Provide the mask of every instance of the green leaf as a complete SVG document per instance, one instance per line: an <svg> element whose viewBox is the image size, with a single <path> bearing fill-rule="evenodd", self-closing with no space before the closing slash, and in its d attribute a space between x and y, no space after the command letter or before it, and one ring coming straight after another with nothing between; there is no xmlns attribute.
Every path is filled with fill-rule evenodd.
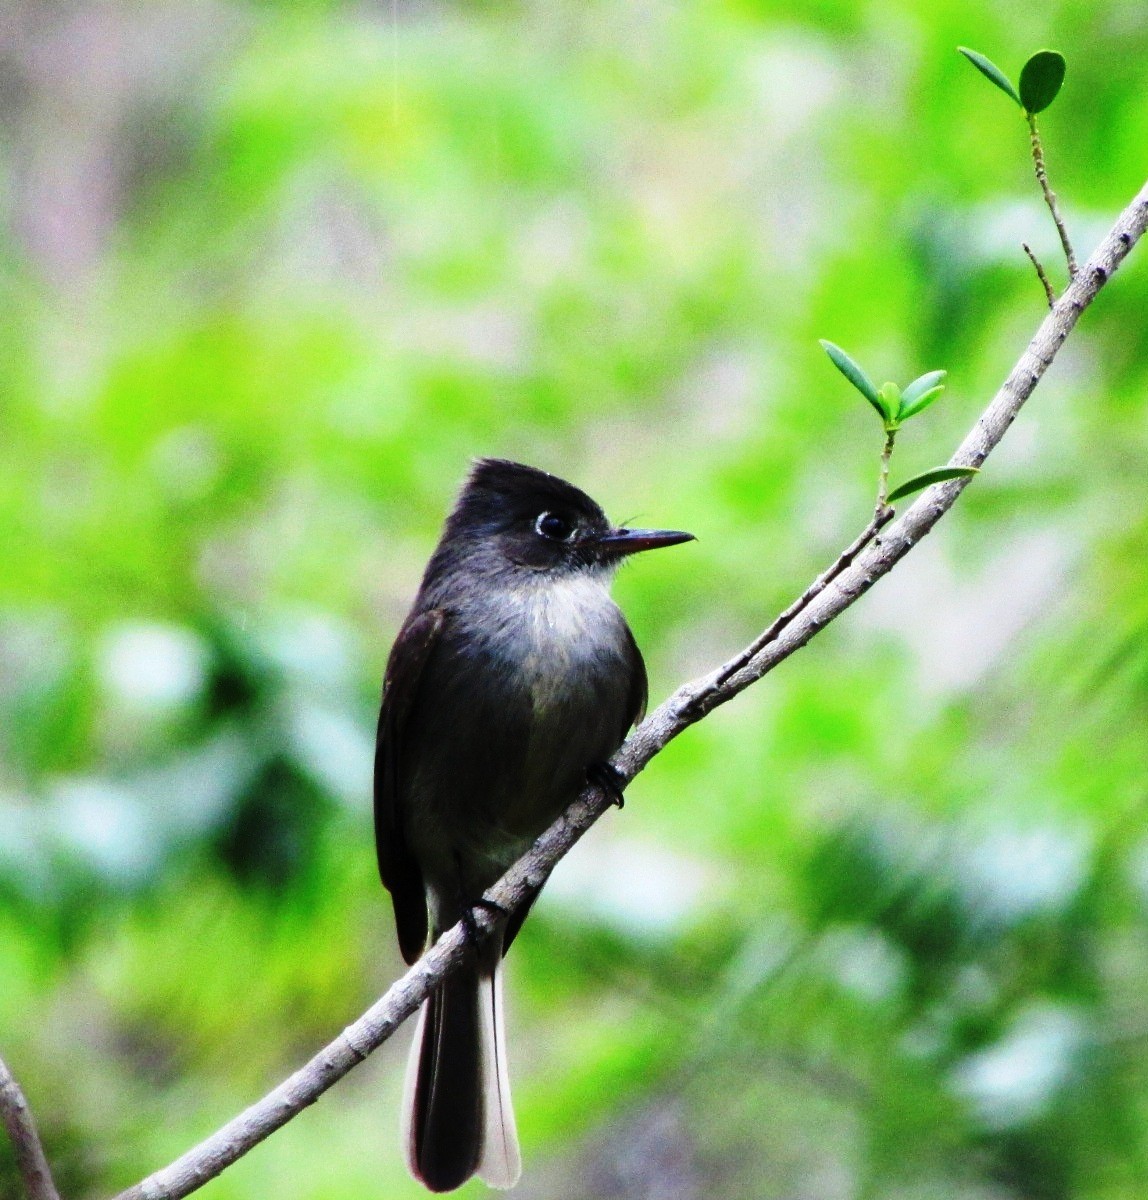
<svg viewBox="0 0 1148 1200"><path fill-rule="evenodd" d="M917 415L931 405L945 390L942 384L922 394L912 405L906 405L903 401L898 416L898 420L903 421Z"/></svg>
<svg viewBox="0 0 1148 1200"><path fill-rule="evenodd" d="M970 477L978 473L978 469L970 467L939 467L914 477L897 487L888 497L889 504L934 484L958 478Z"/></svg>
<svg viewBox="0 0 1148 1200"><path fill-rule="evenodd" d="M1020 102L1029 114L1035 114L1044 110L1053 102L1063 83L1066 69L1065 59L1060 53L1050 50L1042 50L1033 54L1024 65L1020 74L1019 85Z"/></svg>
<svg viewBox="0 0 1148 1200"><path fill-rule="evenodd" d="M885 420L888 416L881 404L877 389L865 372L846 352L832 342L821 338L820 343L836 367L855 388L860 392Z"/></svg>
<svg viewBox="0 0 1148 1200"><path fill-rule="evenodd" d="M1015 87L1005 74L990 60L980 53L965 47L958 47L958 51L968 59L981 73L1023 108L1024 106Z"/></svg>
<svg viewBox="0 0 1148 1200"><path fill-rule="evenodd" d="M941 384L948 374L946 370L936 370L924 374L914 380L906 386L902 393L901 400L903 407L910 405L920 396Z"/></svg>
<svg viewBox="0 0 1148 1200"><path fill-rule="evenodd" d="M901 393L899 387L891 382L886 382L878 390L878 400L886 422L892 422L896 420L901 401Z"/></svg>
<svg viewBox="0 0 1148 1200"><path fill-rule="evenodd" d="M907 385L902 394L898 416L898 420L904 420L921 412L936 400L944 389L942 381L948 376L945 370L936 370L924 374Z"/></svg>

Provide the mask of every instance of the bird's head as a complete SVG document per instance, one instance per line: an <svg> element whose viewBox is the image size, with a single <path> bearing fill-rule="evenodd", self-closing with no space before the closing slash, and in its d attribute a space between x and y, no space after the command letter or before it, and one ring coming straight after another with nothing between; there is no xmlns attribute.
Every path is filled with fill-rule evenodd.
<svg viewBox="0 0 1148 1200"><path fill-rule="evenodd" d="M693 534L670 530L635 529L613 526L600 506L583 491L556 476L522 464L500 459L477 459L444 528L443 544L449 543L485 557L491 556L526 571L565 574L581 571L610 572L626 557L640 551L692 541Z"/></svg>

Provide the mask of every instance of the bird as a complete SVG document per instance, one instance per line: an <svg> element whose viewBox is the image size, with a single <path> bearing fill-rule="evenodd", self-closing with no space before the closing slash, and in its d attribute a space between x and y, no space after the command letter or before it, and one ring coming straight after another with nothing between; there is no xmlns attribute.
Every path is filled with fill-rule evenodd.
<svg viewBox="0 0 1148 1200"><path fill-rule="evenodd" d="M461 920L474 933L473 911L488 890L592 780L621 796L620 780L607 763L646 708L647 676L641 652L608 588L621 561L637 552L694 540L684 531L616 527L586 492L543 470L503 459L476 459L454 503L387 661L377 733L374 772L374 819L379 873L392 901L400 951L407 964L417 961L427 945ZM467 962L433 991L422 1007L407 1069L402 1132L408 1169L432 1192L452 1191L476 1174L495 1188L510 1188L520 1178L521 1160L509 1084L502 1004L502 962L534 897L476 944Z"/></svg>

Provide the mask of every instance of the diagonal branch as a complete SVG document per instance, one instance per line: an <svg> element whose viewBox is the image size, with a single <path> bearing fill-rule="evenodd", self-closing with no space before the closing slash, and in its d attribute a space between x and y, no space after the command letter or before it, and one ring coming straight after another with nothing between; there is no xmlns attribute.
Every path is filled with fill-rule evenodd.
<svg viewBox="0 0 1148 1200"><path fill-rule="evenodd" d="M681 687L641 723L612 762L624 780L630 780L684 729L764 676L850 606L920 541L952 506L969 480L965 477L932 486L894 523L853 545L759 640L707 676ZM431 990L472 953L460 924L445 934L378 1002L296 1073L177 1161L119 1195L115 1200L177 1200L196 1190L309 1105L386 1040L418 1008ZM1147 182L1050 312L986 410L949 462L953 466L979 467L997 445L1085 310L1148 227L1148 186ZM556 864L612 802L610 797L591 785L485 896L499 909L512 910L525 903L541 888ZM485 907L475 909L475 924L488 934L496 920Z"/></svg>
<svg viewBox="0 0 1148 1200"><path fill-rule="evenodd" d="M0 1117L6 1128L14 1148L17 1166L30 1200L59 1200L48 1163L30 1110L23 1092L2 1058L0 1058Z"/></svg>
<svg viewBox="0 0 1148 1200"><path fill-rule="evenodd" d="M770 643L834 580L855 560L857 556L876 536L882 527L894 518L894 510L879 499L874 516L850 546L840 554L835 562L811 583L801 595L786 609L756 638L737 655L723 666L717 676L714 686L721 687L750 663ZM699 701L692 701L695 708ZM883 473L887 469L883 461ZM699 709L695 715L703 715Z"/></svg>

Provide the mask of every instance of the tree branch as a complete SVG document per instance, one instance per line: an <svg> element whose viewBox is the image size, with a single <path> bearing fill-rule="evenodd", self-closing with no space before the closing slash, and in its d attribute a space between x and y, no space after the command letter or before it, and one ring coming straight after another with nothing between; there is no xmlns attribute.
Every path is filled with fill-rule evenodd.
<svg viewBox="0 0 1148 1200"><path fill-rule="evenodd" d="M0 1114L14 1148L17 1166L30 1200L59 1200L49 1166L29 1107L21 1089L4 1061L0 1057Z"/></svg>
<svg viewBox="0 0 1148 1200"><path fill-rule="evenodd" d="M960 478L929 487L905 513L884 531L871 527L753 644L707 676L681 687L642 722L612 760L623 780L632 780L678 733L770 672L852 604L921 540L953 505L969 478ZM119 1195L115 1200L176 1200L191 1193L299 1113L386 1040L444 978L473 952L461 924L446 933L376 1004L291 1077L180 1159ZM1043 322L987 409L951 459L949 465L979 467L997 445L1084 311L1148 227L1148 187L1146 183ZM513 910L536 894L558 862L612 802L597 786L590 786L486 895L500 910ZM483 906L474 911L475 924L484 935L494 930L495 917Z"/></svg>
<svg viewBox="0 0 1148 1200"><path fill-rule="evenodd" d="M843 551L829 568L814 580L798 598L786 609L752 642L721 668L715 684L720 687L743 668L755 657L836 578L852 563L860 552L872 541L883 526L893 519L895 511L879 500L874 516L854 541Z"/></svg>

